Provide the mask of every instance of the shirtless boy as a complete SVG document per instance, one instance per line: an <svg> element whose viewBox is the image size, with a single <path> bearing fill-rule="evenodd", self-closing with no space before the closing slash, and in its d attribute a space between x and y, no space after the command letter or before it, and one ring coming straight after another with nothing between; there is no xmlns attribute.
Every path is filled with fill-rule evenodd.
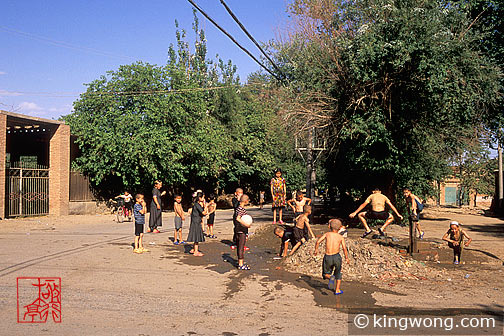
<svg viewBox="0 0 504 336"><path fill-rule="evenodd" d="M185 243L182 238L182 228L185 217L182 205L181 203L182 199L181 195L175 195L174 210L175 215L174 220L175 227L174 236L174 244L177 245L181 244L185 244Z"/></svg>
<svg viewBox="0 0 504 336"><path fill-rule="evenodd" d="M305 230L307 230L313 238L316 238L310 226L309 221L309 216L311 213L311 205L304 205L303 209L303 213L295 219L296 224L293 230L294 239L297 241L289 255L292 255L300 246L306 242L305 235Z"/></svg>
<svg viewBox="0 0 504 336"><path fill-rule="evenodd" d="M421 200L418 196L414 195L409 188L403 188L403 194L407 203L412 221L416 223L416 227L418 231L420 240L424 238L424 231L422 231L420 225L419 220L420 216L419 216L424 207ZM385 225L382 229L385 229Z"/></svg>
<svg viewBox="0 0 504 336"><path fill-rule="evenodd" d="M334 294L337 295L344 294L340 289L342 276L341 271L342 259L341 261L340 249L344 249L343 250L347 264L349 263L348 253L344 239L338 232L342 226L342 222L337 219L330 219L328 226L331 232L328 232L318 239L315 245L315 249L314 254L317 255L319 246L322 241L326 240L326 250L323 261L322 270L323 279L329 279L329 289L334 289ZM335 281L337 286L334 287Z"/></svg>
<svg viewBox="0 0 504 336"><path fill-rule="evenodd" d="M382 194L379 188L375 188L370 196L359 206L357 210L349 215L350 218L354 218L358 214L359 221L365 226L366 232L361 236L364 238L373 232L369 227L367 223L366 219L371 219L386 220L382 228L377 229L381 235L384 235L383 231L394 219L393 215L385 210L385 205L388 205L402 221L403 217L397 210L386 196ZM359 212L365 208L368 204L371 204L371 210L359 213Z"/></svg>
<svg viewBox="0 0 504 336"><path fill-rule="evenodd" d="M287 204L291 207L294 212L296 217L302 214L304 205L311 205L312 200L309 198L304 197L304 195L301 191L297 191L296 193L296 197L288 201Z"/></svg>

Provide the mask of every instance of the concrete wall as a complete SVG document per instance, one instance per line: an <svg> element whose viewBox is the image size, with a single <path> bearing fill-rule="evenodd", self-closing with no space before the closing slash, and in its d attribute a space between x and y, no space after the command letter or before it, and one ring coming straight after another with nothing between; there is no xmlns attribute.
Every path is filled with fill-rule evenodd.
<svg viewBox="0 0 504 336"><path fill-rule="evenodd" d="M100 203L96 201L73 201L69 203L69 215L87 215L108 213L110 212L104 203Z"/></svg>

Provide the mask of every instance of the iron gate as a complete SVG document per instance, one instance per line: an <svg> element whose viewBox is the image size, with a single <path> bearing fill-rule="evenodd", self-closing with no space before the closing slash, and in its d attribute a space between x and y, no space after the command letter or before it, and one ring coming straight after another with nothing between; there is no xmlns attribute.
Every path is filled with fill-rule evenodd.
<svg viewBox="0 0 504 336"><path fill-rule="evenodd" d="M21 216L44 215L49 213L49 171L48 167L38 165L18 163L7 168L7 179L6 183L7 201L7 217Z"/></svg>

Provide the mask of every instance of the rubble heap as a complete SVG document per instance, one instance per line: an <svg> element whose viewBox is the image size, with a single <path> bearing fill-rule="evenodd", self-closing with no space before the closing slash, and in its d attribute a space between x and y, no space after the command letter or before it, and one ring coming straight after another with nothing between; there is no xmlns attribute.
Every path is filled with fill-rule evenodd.
<svg viewBox="0 0 504 336"><path fill-rule="evenodd" d="M396 279L414 279L421 280L434 279L446 276L446 271L427 266L424 262L416 261L409 257L405 257L399 254L397 250L391 247L379 245L367 239L346 239L346 243L349 254L350 264L345 263L343 251L341 251L343 262L342 272L344 279L353 280L368 280L377 279L381 280ZM312 239L303 244L293 256L286 258L284 262L286 269L292 271L314 276L321 276L322 268L322 264L325 248L325 242L322 242L319 248L319 254L315 256L313 254L316 240Z"/></svg>

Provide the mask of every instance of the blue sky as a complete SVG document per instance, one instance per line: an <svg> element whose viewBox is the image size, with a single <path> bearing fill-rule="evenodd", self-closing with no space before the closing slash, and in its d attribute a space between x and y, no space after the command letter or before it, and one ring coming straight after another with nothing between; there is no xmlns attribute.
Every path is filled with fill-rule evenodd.
<svg viewBox="0 0 504 336"><path fill-rule="evenodd" d="M84 85L122 64L129 64L137 60L155 64L165 64L168 46L175 41L175 19L185 30L190 31L193 17L192 8L187 0L108 1L82 0L65 1L61 0L40 1L28 0L3 0L0 4L0 109L46 118L54 119L71 112L72 104L85 89ZM265 42L279 35L287 21L286 0L226 0L228 5L257 40ZM225 60L230 59L236 64L242 81L246 79L248 74L259 69L258 65L246 55L208 21L198 14L201 26L206 30L208 45L208 57L213 58L217 54ZM201 7L257 57L260 53L240 30L218 0L194 0Z"/></svg>

